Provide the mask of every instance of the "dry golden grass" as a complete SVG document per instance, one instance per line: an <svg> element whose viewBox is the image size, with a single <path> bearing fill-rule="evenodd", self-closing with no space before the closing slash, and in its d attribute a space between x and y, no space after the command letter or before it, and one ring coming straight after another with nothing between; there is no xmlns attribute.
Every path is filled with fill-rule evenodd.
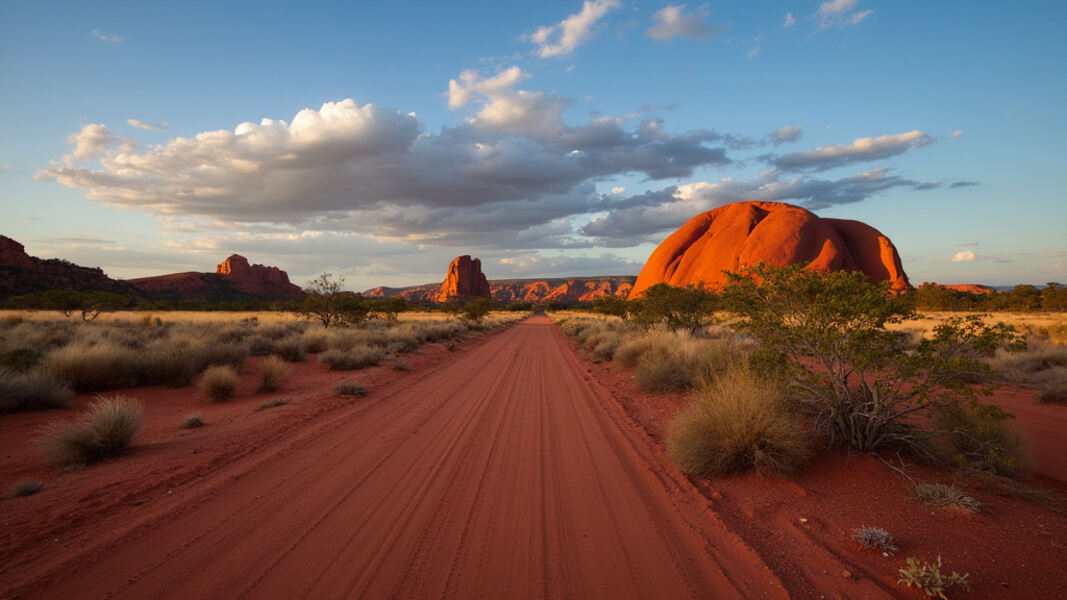
<svg viewBox="0 0 1067 600"><path fill-rule="evenodd" d="M1055 343L1067 343L1067 313L1019 313L997 312L992 313L944 312L936 312L926 311L918 318L909 320L896 324L891 324L887 328L891 330L911 332L929 336L936 326L956 317L963 317L980 314L986 324L1004 323L1015 327L1018 332L1044 338Z"/></svg>
<svg viewBox="0 0 1067 600"><path fill-rule="evenodd" d="M809 453L808 438L789 408L784 392L776 382L761 375L743 364L738 363L727 368L693 394L693 404L674 418L668 434L667 452L683 472L708 477L753 470L763 474L793 472L805 461Z"/></svg>
<svg viewBox="0 0 1067 600"><path fill-rule="evenodd" d="M100 396L90 407L79 421L54 424L46 429L42 439L42 444L51 462L68 467L73 467L120 455L126 450L140 426L143 418L143 405L138 401L119 396L105 398Z"/></svg>
<svg viewBox="0 0 1067 600"><path fill-rule="evenodd" d="M262 393L273 392L279 389L289 375L291 371L290 367L282 360L274 356L270 356L261 363L258 374L259 382L259 386L257 392Z"/></svg>
<svg viewBox="0 0 1067 600"><path fill-rule="evenodd" d="M199 388L202 394L212 402L224 402L230 400L234 395L238 380L236 371L231 366L214 366L205 371L199 383Z"/></svg>

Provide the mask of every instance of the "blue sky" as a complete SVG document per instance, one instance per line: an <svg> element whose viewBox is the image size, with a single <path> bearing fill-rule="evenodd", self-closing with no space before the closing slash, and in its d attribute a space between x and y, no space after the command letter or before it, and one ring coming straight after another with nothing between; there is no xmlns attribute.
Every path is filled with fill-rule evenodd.
<svg viewBox="0 0 1067 600"><path fill-rule="evenodd" d="M664 3L596 0L585 2L415 4L0 2L0 232L24 243L31 254L101 267L113 277L133 277L185 270L209 270L231 252L285 269L299 285L325 270L344 275L351 290L439 280L453 255L479 255L489 278L635 274L658 242L693 215L731 201L757 199L791 202L826 216L864 220L894 240L912 282L1012 284L1067 280L1067 194L1063 191L1067 129L1067 4L881 2L867 1Z"/></svg>

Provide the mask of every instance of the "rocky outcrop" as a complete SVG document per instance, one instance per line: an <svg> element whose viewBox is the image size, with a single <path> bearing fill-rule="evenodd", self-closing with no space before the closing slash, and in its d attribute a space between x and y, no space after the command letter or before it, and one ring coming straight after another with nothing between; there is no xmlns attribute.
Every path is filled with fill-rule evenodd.
<svg viewBox="0 0 1067 600"><path fill-rule="evenodd" d="M468 255L462 255L455 258L449 265L446 277L434 299L437 302L445 302L453 300L467 300L479 297L491 298L491 292L489 284L481 269L481 261Z"/></svg>
<svg viewBox="0 0 1067 600"><path fill-rule="evenodd" d="M602 277L585 277L540 279L488 280L493 301L503 304L519 302L529 302L540 304L551 302L573 303L582 302L591 302L600 297L609 295L626 298L636 278L632 276L606 276ZM402 288L378 287L363 292L364 297L382 297L399 296L410 302L435 302L440 289L440 283Z"/></svg>
<svg viewBox="0 0 1067 600"><path fill-rule="evenodd" d="M681 286L695 284L718 290L727 281L724 273L763 263L775 266L799 264L816 271L855 270L864 272L871 281L889 281L892 289L899 292L908 289L908 281L897 252L890 240L872 227L857 221L822 218L800 207L775 202L736 202L695 216L660 244L654 251L639 275L630 294L631 298L639 297L646 288L659 283Z"/></svg>
<svg viewBox="0 0 1067 600"><path fill-rule="evenodd" d="M246 299L273 300L301 299L303 295L302 289L290 282L286 273L276 267L250 264L245 257L234 254L216 266L216 273L187 272L127 280L131 285L146 293L177 299L205 302Z"/></svg>
<svg viewBox="0 0 1067 600"><path fill-rule="evenodd" d="M997 292L994 288L978 284L933 284L950 290L974 294L988 294Z"/></svg>
<svg viewBox="0 0 1067 600"><path fill-rule="evenodd" d="M61 259L42 259L28 255L21 243L5 236L0 236L0 298L41 292L57 289L69 289L79 291L104 291L123 294L129 294L135 291L124 283L110 278L99 268L82 267Z"/></svg>
<svg viewBox="0 0 1067 600"><path fill-rule="evenodd" d="M301 289L290 282L287 273L274 266L266 266L258 264L250 265L246 258L234 253L217 266L216 273L225 276L230 283L237 289L243 292L259 296L294 299L302 297L303 293Z"/></svg>

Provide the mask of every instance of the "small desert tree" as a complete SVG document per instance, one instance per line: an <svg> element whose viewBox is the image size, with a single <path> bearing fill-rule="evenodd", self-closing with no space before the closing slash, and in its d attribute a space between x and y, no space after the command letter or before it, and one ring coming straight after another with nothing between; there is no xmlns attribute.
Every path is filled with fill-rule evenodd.
<svg viewBox="0 0 1067 600"><path fill-rule="evenodd" d="M728 306L744 318L738 326L760 340L764 358L781 367L799 399L813 409L816 427L831 442L866 454L890 445L903 445L932 458L925 443L930 433L929 416L949 407L957 407L990 390L968 384L989 369L977 356L991 353L998 347L1016 342L1010 328L1002 324L987 326L977 316L952 319L936 327L932 336L909 348L904 333L887 330L886 325L915 315L910 297L892 295L886 285L872 284L862 272L817 273L795 265L779 268L761 265L730 276L725 295Z"/></svg>
<svg viewBox="0 0 1067 600"><path fill-rule="evenodd" d="M459 313L465 318L472 321L479 321L489 313L492 308L492 302L489 298L479 297L468 301L459 306Z"/></svg>
<svg viewBox="0 0 1067 600"><path fill-rule="evenodd" d="M718 298L703 288L692 284L685 287L676 287L661 283L648 287L640 299L630 302L630 311L635 321L646 326L664 322L672 330L683 329L694 333L698 331L712 319L714 312L719 306Z"/></svg>
<svg viewBox="0 0 1067 600"><path fill-rule="evenodd" d="M333 326L342 326L360 322L366 318L369 309L361 295L350 292L343 291L344 278L340 276L334 279L330 273L324 273L305 287L305 296L297 312L309 320L318 320L326 328Z"/></svg>

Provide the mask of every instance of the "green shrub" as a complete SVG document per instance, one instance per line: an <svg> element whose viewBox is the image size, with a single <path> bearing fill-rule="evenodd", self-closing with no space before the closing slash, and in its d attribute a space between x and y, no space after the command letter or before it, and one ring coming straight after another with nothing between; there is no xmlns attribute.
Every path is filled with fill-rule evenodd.
<svg viewBox="0 0 1067 600"><path fill-rule="evenodd" d="M674 418L670 427L667 440L667 453L684 473L709 477L750 470L765 474L793 472L808 456L808 439L789 410L782 388L777 383L742 365L735 365L693 393L693 404Z"/></svg>
<svg viewBox="0 0 1067 600"><path fill-rule="evenodd" d="M345 352L334 350L329 350L320 354L318 361L329 365L330 370L353 370L375 365L382 359L384 354L380 349L368 347L357 347Z"/></svg>
<svg viewBox="0 0 1067 600"><path fill-rule="evenodd" d="M32 495L37 493L43 489L45 485L43 481L26 479L15 481L7 490L7 496L13 498L22 497Z"/></svg>
<svg viewBox="0 0 1067 600"><path fill-rule="evenodd" d="M987 405L972 401L969 406L957 405L942 406L934 415L933 422L935 428L942 433L942 437L934 443L934 453L961 469L980 474L1005 475L1014 475L1025 469L1030 460L1022 432L1010 422L1015 416L996 405Z"/></svg>
<svg viewBox="0 0 1067 600"><path fill-rule="evenodd" d="M129 386L135 384L139 373L140 357L138 353L131 349L105 342L100 344L90 345L82 343L72 344L55 350L48 354L43 361L44 368L52 372L58 379L68 382L76 392L88 392Z"/></svg>
<svg viewBox="0 0 1067 600"><path fill-rule="evenodd" d="M285 362L274 356L270 356L261 363L258 374L259 382L259 386L257 392L261 393L277 391L289 375L291 370Z"/></svg>
<svg viewBox="0 0 1067 600"><path fill-rule="evenodd" d="M334 388L334 393L345 396L356 396L354 395L364 396L367 394L367 390L365 386L354 382L342 382Z"/></svg>
<svg viewBox="0 0 1067 600"><path fill-rule="evenodd" d="M306 349L302 337L292 336L275 342L274 346L273 353L283 359L289 362L303 362L306 358Z"/></svg>
<svg viewBox="0 0 1067 600"><path fill-rule="evenodd" d="M968 580L969 572L961 575L954 571L948 576L941 573L942 561L940 554L935 563L920 562L917 557L908 557L907 562L907 567L898 570L901 576L898 580L898 584L919 589L929 597L936 597L942 600L948 600L945 591L952 587L957 586L969 591L970 585Z"/></svg>
<svg viewBox="0 0 1067 600"><path fill-rule="evenodd" d="M202 394L212 402L224 402L230 400L235 392L238 380L236 371L231 366L217 366L206 369L199 383L199 388Z"/></svg>
<svg viewBox="0 0 1067 600"><path fill-rule="evenodd" d="M179 428L184 429L198 428L204 425L203 414L198 412L187 415L183 418L179 425Z"/></svg>
<svg viewBox="0 0 1067 600"><path fill-rule="evenodd" d="M140 402L119 396L111 397L100 397L91 404L86 414L76 422L52 424L46 428L42 440L47 455L52 463L70 467L74 467L120 455L125 452L140 427L143 416L143 408Z"/></svg>
<svg viewBox="0 0 1067 600"><path fill-rule="evenodd" d="M73 393L65 382L57 379L51 371L38 369L27 373L14 373L0 368L0 413L6 412L44 410L54 408L66 408Z"/></svg>

